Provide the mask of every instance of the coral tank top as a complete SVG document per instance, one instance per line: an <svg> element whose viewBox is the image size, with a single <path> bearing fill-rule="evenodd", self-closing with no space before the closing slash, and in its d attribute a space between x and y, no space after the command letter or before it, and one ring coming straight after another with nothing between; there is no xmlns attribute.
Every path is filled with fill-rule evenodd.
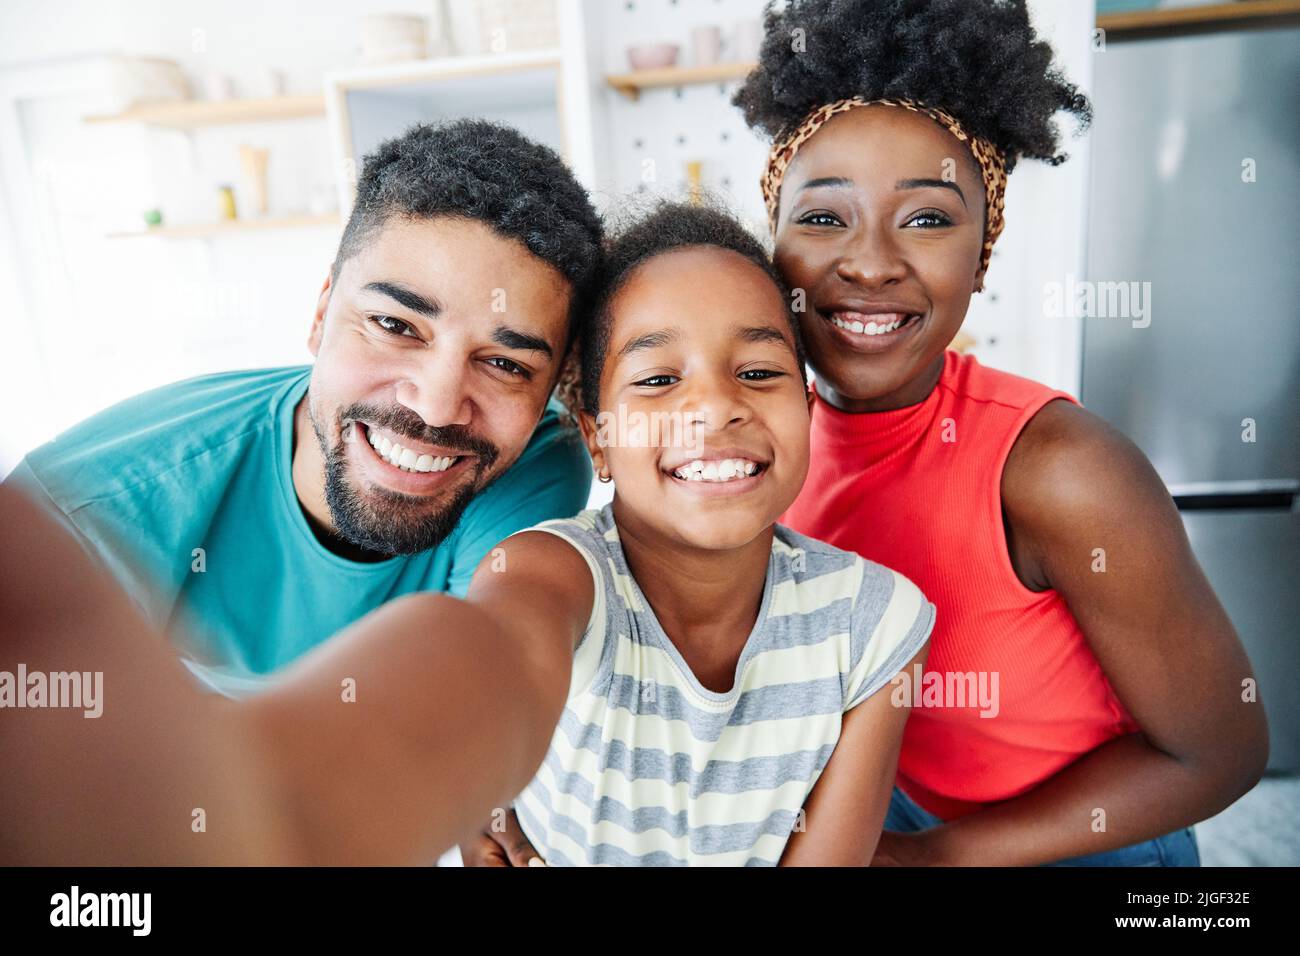
<svg viewBox="0 0 1300 956"><path fill-rule="evenodd" d="M1019 581L1009 557L1001 504L1001 477L1007 456L1024 426L1048 401L1075 398L1020 377L983 367L973 358L948 350L938 386L921 404L881 413L851 414L835 409L818 396L813 407L810 470L801 494L780 521L795 530L859 554L908 576L938 608L925 670L890 691L907 695L913 707L902 741L897 783L919 806L947 820L1028 791L1099 745L1140 728L1113 691L1064 599L1055 591L1033 592Z"/></svg>

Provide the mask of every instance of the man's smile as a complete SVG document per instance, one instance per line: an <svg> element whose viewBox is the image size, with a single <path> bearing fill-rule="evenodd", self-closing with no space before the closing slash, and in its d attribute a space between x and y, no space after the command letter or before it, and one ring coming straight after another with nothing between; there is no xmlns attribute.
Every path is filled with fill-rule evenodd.
<svg viewBox="0 0 1300 956"><path fill-rule="evenodd" d="M349 444L357 450L362 470L366 477L384 487L410 495L431 495L447 487L452 477L461 473L476 459L476 455L460 453L448 447L429 445L356 420L351 432L358 439Z"/></svg>

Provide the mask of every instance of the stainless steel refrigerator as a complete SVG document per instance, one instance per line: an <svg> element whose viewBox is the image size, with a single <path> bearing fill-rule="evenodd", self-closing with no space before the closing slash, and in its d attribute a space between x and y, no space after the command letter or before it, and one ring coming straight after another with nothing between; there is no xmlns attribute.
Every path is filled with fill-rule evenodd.
<svg viewBox="0 0 1300 956"><path fill-rule="evenodd" d="M1228 611L1254 664L1271 729L1270 770L1300 770L1300 335L1300 29L1286 27L1118 42L1096 54L1086 283L1075 301L1084 326L1082 397L1087 407L1125 432L1150 457L1178 503L1195 552ZM1145 290L1147 316L1135 307ZM1124 312L1120 292L1133 299Z"/></svg>

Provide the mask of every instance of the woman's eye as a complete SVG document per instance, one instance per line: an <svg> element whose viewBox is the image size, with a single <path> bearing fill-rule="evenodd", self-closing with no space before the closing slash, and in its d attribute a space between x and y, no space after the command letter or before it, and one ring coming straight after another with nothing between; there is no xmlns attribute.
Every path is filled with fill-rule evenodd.
<svg viewBox="0 0 1300 956"><path fill-rule="evenodd" d="M664 374L656 375L634 382L635 386L658 387L663 387L676 381L676 376Z"/></svg>
<svg viewBox="0 0 1300 956"><path fill-rule="evenodd" d="M402 336L417 337L412 329L407 323L389 316L381 316L372 316L371 320L386 333L397 336Z"/></svg>
<svg viewBox="0 0 1300 956"><path fill-rule="evenodd" d="M918 213L907 222L907 226L916 225L922 228L934 228L952 225L952 221L946 214L939 210L925 210Z"/></svg>
<svg viewBox="0 0 1300 956"><path fill-rule="evenodd" d="M798 223L802 225L825 226L840 225L840 220L832 214L822 211L816 211L807 213L798 219Z"/></svg>
<svg viewBox="0 0 1300 956"><path fill-rule="evenodd" d="M741 372L740 376L748 381L763 381L778 377L784 376L786 374L780 370L764 369L752 369Z"/></svg>
<svg viewBox="0 0 1300 956"><path fill-rule="evenodd" d="M501 357L494 357L487 360L488 363L514 377L527 378L531 378L531 373L526 369L518 364L508 359Z"/></svg>

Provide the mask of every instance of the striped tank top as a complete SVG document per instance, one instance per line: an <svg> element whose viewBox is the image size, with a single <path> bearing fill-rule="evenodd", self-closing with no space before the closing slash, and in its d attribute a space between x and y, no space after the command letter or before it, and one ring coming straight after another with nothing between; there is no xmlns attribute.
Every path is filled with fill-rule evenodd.
<svg viewBox="0 0 1300 956"><path fill-rule="evenodd" d="M862 557L776 526L758 618L740 654L733 689L723 694L703 688L662 628L626 564L610 504L569 519L546 522L534 528L560 536L582 554L592 574L595 594L589 623L575 653L567 703L542 767L514 804L523 831L549 865L775 865L839 739L843 714L886 685L923 646L934 623L934 608L908 579Z"/></svg>

